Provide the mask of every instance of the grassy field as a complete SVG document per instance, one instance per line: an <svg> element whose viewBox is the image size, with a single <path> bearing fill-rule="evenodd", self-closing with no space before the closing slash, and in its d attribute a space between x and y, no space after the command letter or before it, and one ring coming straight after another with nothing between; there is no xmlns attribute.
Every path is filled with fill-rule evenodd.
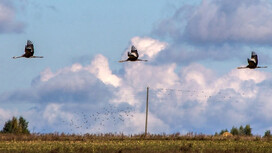
<svg viewBox="0 0 272 153"><path fill-rule="evenodd" d="M46 134L48 135L22 135L18 136L14 135L0 135L0 152L7 153L70 153L74 152L83 153L124 153L180 153L186 152L187 153L214 153L218 152L223 153L258 153L263 152L272 153L272 139L256 137L235 137L207 136L203 135L193 136L165 135L150 135L145 138L141 135L128 136L120 135L86 135L82 136L76 135Z"/></svg>

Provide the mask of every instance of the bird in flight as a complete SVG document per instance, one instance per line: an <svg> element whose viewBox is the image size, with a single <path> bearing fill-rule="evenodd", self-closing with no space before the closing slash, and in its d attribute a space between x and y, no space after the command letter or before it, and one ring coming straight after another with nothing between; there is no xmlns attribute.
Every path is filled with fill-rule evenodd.
<svg viewBox="0 0 272 153"><path fill-rule="evenodd" d="M137 50L135 46L133 46L132 45L131 50L132 51L128 52L128 59L124 60L121 60L118 62L123 63L121 62L135 61L144 61L145 62L149 60L138 59L139 55Z"/></svg>
<svg viewBox="0 0 272 153"><path fill-rule="evenodd" d="M13 59L20 58L24 58L22 57L27 58L43 58L43 56L34 56L34 47L33 43L29 40L27 40L27 45L25 45L25 54L24 54L20 56L14 56Z"/></svg>
<svg viewBox="0 0 272 153"><path fill-rule="evenodd" d="M249 59L248 57L247 61L248 59L248 65L245 67L239 67L236 69L243 69L250 68L248 69L263 68L267 68L267 66L258 66L258 58L257 54L253 51L251 54L251 58Z"/></svg>

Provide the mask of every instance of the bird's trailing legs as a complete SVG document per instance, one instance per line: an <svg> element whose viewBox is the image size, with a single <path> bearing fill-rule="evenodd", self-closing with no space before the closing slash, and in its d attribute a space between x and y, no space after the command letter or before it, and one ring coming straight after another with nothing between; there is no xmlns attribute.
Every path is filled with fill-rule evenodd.
<svg viewBox="0 0 272 153"><path fill-rule="evenodd" d="M43 58L43 56L30 56L32 57L28 57L31 58Z"/></svg>
<svg viewBox="0 0 272 153"><path fill-rule="evenodd" d="M149 60L138 59L135 61L142 61L147 62Z"/></svg>

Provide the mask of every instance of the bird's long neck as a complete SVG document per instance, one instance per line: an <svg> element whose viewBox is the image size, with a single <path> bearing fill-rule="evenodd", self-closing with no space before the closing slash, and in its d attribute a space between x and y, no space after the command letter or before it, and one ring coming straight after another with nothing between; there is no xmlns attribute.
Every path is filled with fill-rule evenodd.
<svg viewBox="0 0 272 153"><path fill-rule="evenodd" d="M11 58L14 58L12 59L22 58L24 56L15 56Z"/></svg>

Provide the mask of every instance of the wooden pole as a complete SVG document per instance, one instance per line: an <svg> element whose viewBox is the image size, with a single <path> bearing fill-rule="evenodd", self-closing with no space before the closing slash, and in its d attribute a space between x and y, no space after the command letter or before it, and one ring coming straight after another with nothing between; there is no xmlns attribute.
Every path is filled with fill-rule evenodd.
<svg viewBox="0 0 272 153"><path fill-rule="evenodd" d="M145 138L147 135L147 131L148 117L148 105L149 91L149 87L147 87L147 91L146 104L146 115L145 128Z"/></svg>

